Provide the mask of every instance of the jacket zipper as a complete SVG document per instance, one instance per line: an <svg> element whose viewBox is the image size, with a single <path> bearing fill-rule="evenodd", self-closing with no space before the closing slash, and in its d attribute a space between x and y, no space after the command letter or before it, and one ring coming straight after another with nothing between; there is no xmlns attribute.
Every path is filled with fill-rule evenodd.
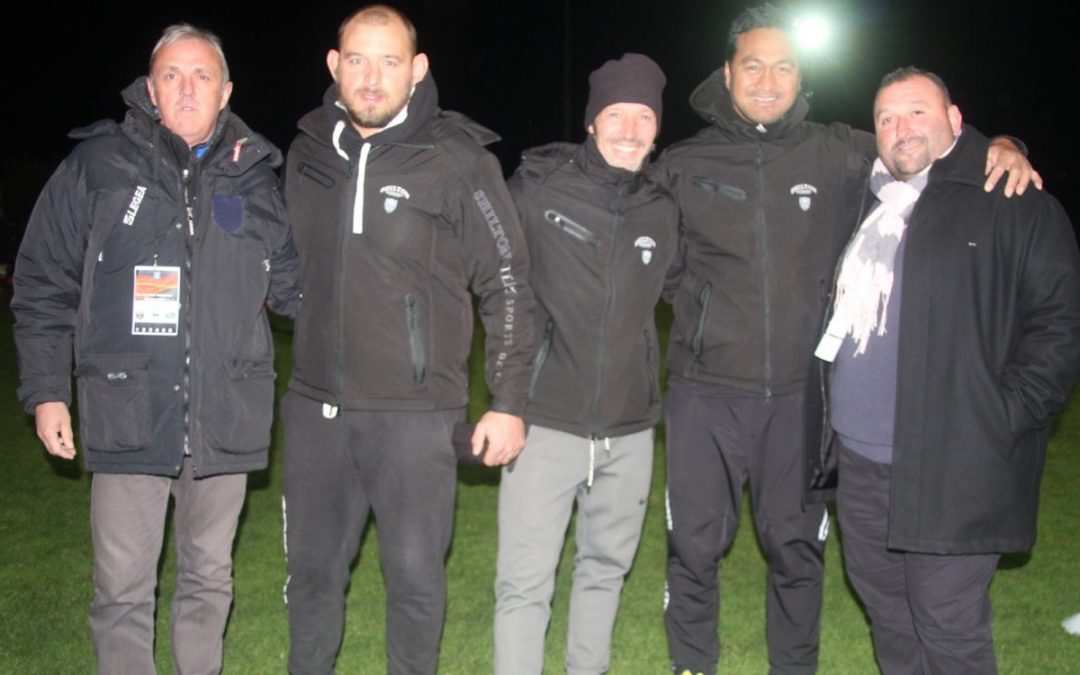
<svg viewBox="0 0 1080 675"><path fill-rule="evenodd" d="M654 348L653 337L647 328L644 333L646 352L646 370L648 378L649 388L649 407L653 405L659 400L657 381L657 374L653 367L654 357Z"/></svg>
<svg viewBox="0 0 1080 675"><path fill-rule="evenodd" d="M337 336L335 349L336 353L336 383L333 403L340 406L344 397L344 382L345 318L347 287L346 280L347 275L346 270L348 233L353 231L357 199L363 200L362 193L364 186L360 180L352 180L357 173L363 170L359 162L366 158L366 152L360 157L355 172L351 163L346 163L348 183L354 186L354 191L352 203L345 201L342 206L344 217L338 233L339 269L337 295Z"/></svg>
<svg viewBox="0 0 1080 675"><path fill-rule="evenodd" d="M405 298L408 333L413 370L413 379L415 384L421 384L425 381L426 367L426 359L422 335L420 329L417 305L415 297L411 294L407 294Z"/></svg>
<svg viewBox="0 0 1080 675"><path fill-rule="evenodd" d="M193 294L193 251L195 235L194 211L195 205L190 193L190 186L192 178L191 160L189 156L189 167L182 170L182 188L188 231L188 235L185 239L185 256L184 265L186 278L182 280L183 287L185 327L184 336L184 356L182 376L183 428L183 456L192 456L190 440L191 418L191 342L193 314L192 302ZM198 469L193 460L191 469L196 474ZM182 466L176 469L182 471Z"/></svg>
<svg viewBox="0 0 1080 675"><path fill-rule="evenodd" d="M614 281L614 260L620 226L622 222L621 205L623 195L627 188L625 181L615 194L611 204L611 210L613 214L613 226L610 241L606 272L605 299L601 314L600 339L598 347L596 383L589 426L591 438L597 438L599 433L600 408L605 376L606 349L608 325L616 291Z"/></svg>
<svg viewBox="0 0 1080 675"><path fill-rule="evenodd" d="M585 227L579 224L554 210L549 209L545 211L545 219L571 236L587 244L593 248L598 248L600 241L599 236Z"/></svg>
<svg viewBox="0 0 1080 675"><path fill-rule="evenodd" d="M528 393L529 400L533 397L545 362L550 350L553 332L553 321L549 318L545 323L541 341L535 356L532 371Z"/></svg>
<svg viewBox="0 0 1080 675"><path fill-rule="evenodd" d="M769 399L772 395L771 322L771 283L770 279L771 259L765 212L765 192L764 159L763 145L759 142L757 146L758 154L755 162L758 169L759 189L758 197L759 201L758 215L759 227L759 242L762 253L763 338L764 358L763 368L764 396Z"/></svg>
<svg viewBox="0 0 1080 675"><path fill-rule="evenodd" d="M698 295L699 314L696 329L691 342L691 347L694 360L700 363L704 347L703 342L711 296L711 283L707 282L701 289Z"/></svg>

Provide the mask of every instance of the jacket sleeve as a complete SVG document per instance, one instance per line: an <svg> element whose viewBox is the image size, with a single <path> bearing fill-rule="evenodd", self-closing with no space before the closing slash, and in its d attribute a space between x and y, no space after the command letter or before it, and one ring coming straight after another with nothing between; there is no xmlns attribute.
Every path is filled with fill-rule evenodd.
<svg viewBox="0 0 1080 675"><path fill-rule="evenodd" d="M40 195L30 218L16 259L13 296L11 308L15 318L14 332L21 383L17 393L27 412L33 413L35 406L43 402L60 401L70 406L73 338L81 295L81 275L91 218L90 205L84 176L77 161L69 158L55 172Z"/></svg>
<svg viewBox="0 0 1080 675"><path fill-rule="evenodd" d="M292 237L291 229L281 192L276 185L270 192L270 208L275 220L274 229L276 236L273 242L270 261L270 285L267 303L270 309L279 314L291 317L295 317L300 301L299 272L299 261Z"/></svg>
<svg viewBox="0 0 1080 675"><path fill-rule="evenodd" d="M670 194L678 209L678 221L676 229L676 253L667 270L660 298L669 304L673 304L682 280L686 266L686 248L681 207L677 195L677 178L669 163L665 161L667 156L663 155L660 159L650 164L647 170L649 179L655 182Z"/></svg>
<svg viewBox="0 0 1080 675"><path fill-rule="evenodd" d="M458 202L452 212L458 213L463 260L471 289L478 298L478 309L485 331L485 369L487 385L493 397L491 410L521 415L525 407L531 370L530 359L532 354L534 298L528 283L529 256L517 214L497 161L492 154L484 152L475 158L463 174L453 197Z"/></svg>
<svg viewBox="0 0 1080 675"><path fill-rule="evenodd" d="M1029 241L1015 254L1022 265L1018 295L1020 336L1002 376L1002 382L1010 428L1019 435L1048 424L1052 415L1063 409L1080 369L1080 255L1069 219L1058 202L1047 195L1036 194L1031 196L1037 203L1033 216L1029 210L1025 216L1020 197L1008 200L1005 209L1009 213L1033 219L1031 230L1013 218L999 226L1006 232L1024 232Z"/></svg>

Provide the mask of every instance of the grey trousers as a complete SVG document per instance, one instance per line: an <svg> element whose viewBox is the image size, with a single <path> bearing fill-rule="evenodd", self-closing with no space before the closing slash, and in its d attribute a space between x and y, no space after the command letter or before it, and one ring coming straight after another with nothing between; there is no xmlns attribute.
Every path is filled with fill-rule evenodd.
<svg viewBox="0 0 1080 675"><path fill-rule="evenodd" d="M154 614L158 563L161 555L169 495L175 500L173 519L177 557L177 574L171 609L173 672L179 675L199 675L220 672L222 661L222 641L232 601L232 547L246 491L246 474L234 474L193 480L189 459L177 479L160 476L94 473L91 491L91 522L95 565L93 579L96 593L90 609L89 622L99 673L154 674Z"/></svg>
<svg viewBox="0 0 1080 675"><path fill-rule="evenodd" d="M997 672L991 629L992 613L988 590L1000 556L996 554L962 555L931 555L887 549L891 467L862 457L848 448L841 448L837 506L846 571L869 616L877 663L884 675L992 675Z"/></svg>
<svg viewBox="0 0 1080 675"><path fill-rule="evenodd" d="M494 638L495 646L494 670L497 675L529 675L543 672L545 636L549 620L556 572L573 506L577 502L576 548L569 611L566 669L571 675L603 673L609 668L611 639L624 579L632 564L639 542L649 493L654 445L653 429L595 442L593 480L589 488L590 440L534 424L529 428L525 450L512 464L503 469L499 495L499 531Z"/></svg>
<svg viewBox="0 0 1080 675"><path fill-rule="evenodd" d="M374 411L340 410L333 418L324 417L322 404L290 391L280 402L285 434L284 499L288 576L286 595L290 632L289 671L295 675L332 674L345 626L345 595L350 579L350 565L358 554L362 534L370 514L376 519L380 561L386 588L387 671L392 674L435 675L446 603L445 559L451 539L456 487L456 462L451 442L453 425L464 418L464 409L425 411Z"/></svg>
<svg viewBox="0 0 1080 675"><path fill-rule="evenodd" d="M748 481L757 536L767 558L766 625L770 673L790 675L816 672L828 517L822 504L804 505L804 400L802 394L761 396L671 375L666 402L669 552L665 617L670 657L676 673L685 669L710 675L716 671L719 655L718 622L722 557L733 541L739 523L744 487Z"/></svg>

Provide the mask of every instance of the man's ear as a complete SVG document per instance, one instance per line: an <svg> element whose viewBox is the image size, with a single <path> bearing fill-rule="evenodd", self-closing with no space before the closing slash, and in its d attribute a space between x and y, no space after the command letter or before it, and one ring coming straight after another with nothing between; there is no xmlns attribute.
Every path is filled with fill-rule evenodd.
<svg viewBox="0 0 1080 675"><path fill-rule="evenodd" d="M227 105L230 99L233 88L233 84L230 80L224 84L223 89L223 94L221 104L219 108L219 111L224 109Z"/></svg>
<svg viewBox="0 0 1080 675"><path fill-rule="evenodd" d="M330 49L327 54L326 61L328 69L335 82L337 81L337 70L340 58L340 54L338 50L334 49Z"/></svg>
<svg viewBox="0 0 1080 675"><path fill-rule="evenodd" d="M413 57L412 64L412 81L414 85L423 80L427 73L429 68L429 64L428 57L423 53L418 53Z"/></svg>
<svg viewBox="0 0 1080 675"><path fill-rule="evenodd" d="M959 135L962 128L962 116L958 107L954 104L949 106L947 113L948 117L954 136Z"/></svg>

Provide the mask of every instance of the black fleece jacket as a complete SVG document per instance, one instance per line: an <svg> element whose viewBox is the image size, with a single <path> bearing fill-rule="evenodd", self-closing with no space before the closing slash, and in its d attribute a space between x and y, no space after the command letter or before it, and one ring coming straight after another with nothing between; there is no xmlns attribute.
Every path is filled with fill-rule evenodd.
<svg viewBox="0 0 1080 675"><path fill-rule="evenodd" d="M526 282L528 256L517 218L496 159L481 147L499 137L460 114L438 110L436 86L430 73L416 87L405 121L364 139L355 131L331 86L321 106L300 120L300 133L289 150L286 173L286 201L301 262L302 302L295 328L291 388L300 394L348 409L430 410L462 406L467 403L467 364L473 327L471 289L479 298L479 310L486 332L486 373L494 410L521 415L525 406L532 349L532 295Z"/></svg>
<svg viewBox="0 0 1080 675"><path fill-rule="evenodd" d="M530 281L537 298L537 348L526 416L527 421L591 438L625 435L653 426L659 418L658 347L653 311L677 252L678 211L673 199L651 167L636 173L608 166L591 136L582 146L558 143L528 150L509 184L525 230L532 264Z"/></svg>
<svg viewBox="0 0 1080 675"><path fill-rule="evenodd" d="M673 304L675 320L669 344L668 367L674 374L765 396L802 391L811 370L813 349L827 302L834 264L858 218L863 186L874 151L873 136L838 123L826 126L804 120L810 106L801 94L785 117L768 126L755 125L741 118L734 109L720 69L714 72L691 96L691 105L711 126L666 150L659 161L669 173L673 191L682 210L682 232L686 249L685 272Z"/></svg>

